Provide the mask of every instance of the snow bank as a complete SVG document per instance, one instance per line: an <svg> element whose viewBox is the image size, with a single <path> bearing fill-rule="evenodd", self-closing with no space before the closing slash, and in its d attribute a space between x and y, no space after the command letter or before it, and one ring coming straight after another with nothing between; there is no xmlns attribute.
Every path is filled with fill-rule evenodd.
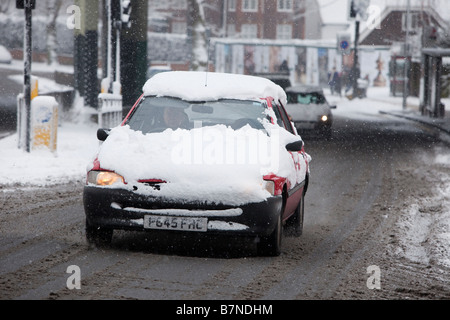
<svg viewBox="0 0 450 320"><path fill-rule="evenodd" d="M399 242L394 247L394 253L411 261L427 265L436 265L450 269L450 177L447 172L450 167L450 155L443 149L437 146L435 155L423 155L423 162L434 169L428 171L426 179L433 182L432 192L431 196L423 197L418 197L402 212L396 224Z"/></svg>
<svg viewBox="0 0 450 320"><path fill-rule="evenodd" d="M0 185L8 185L41 186L77 181L84 181L86 177L85 167L87 162L90 160L98 147L98 141L96 138L96 126L92 124L78 124L64 123L63 127L58 127L58 140L56 154L45 149L39 150L34 150L29 153L18 148L18 135L14 134L10 136L0 140L0 150L2 150L0 157Z"/></svg>
<svg viewBox="0 0 450 320"><path fill-rule="evenodd" d="M432 264L436 264L443 267L450 268L450 249L448 245L450 242L450 206L448 205L450 198L448 195L450 191L450 187L447 186L444 190L440 190L440 194L434 198L428 199L412 204L402 216L397 224L401 237L399 237L399 244L395 251L396 254L415 262L427 265Z"/></svg>
<svg viewBox="0 0 450 320"><path fill-rule="evenodd" d="M52 80L42 77L40 77L32 76L38 79L38 87L39 95L43 95L54 92L63 92L72 90L74 88L56 83L54 80ZM23 84L23 75L9 75L8 78L13 81L14 81L19 84Z"/></svg>
<svg viewBox="0 0 450 320"><path fill-rule="evenodd" d="M236 131L223 125L211 126L189 130L174 130L168 129L161 133L143 134L126 126L114 128L99 150L98 159L102 168L114 171L124 177L130 189L138 180L159 179L169 182L162 185L161 190L156 191L152 188L138 190L144 194L169 197L174 199L213 202L234 205L263 201L270 195L263 187L263 175L273 173L286 178L294 185L303 180L306 173L305 163L301 165L302 170L296 176L291 154L286 151L285 145L296 138L291 135L285 135L284 130L278 130L273 126L271 139L262 131L247 126Z"/></svg>
<svg viewBox="0 0 450 320"><path fill-rule="evenodd" d="M222 99L254 100L258 101L262 98L271 97L281 101L285 105L287 100L286 95L283 89L269 80L264 78L244 75L208 72L196 72L175 71L169 72L159 73L147 81L143 88L144 95L169 96L178 98L189 101L208 101Z"/></svg>

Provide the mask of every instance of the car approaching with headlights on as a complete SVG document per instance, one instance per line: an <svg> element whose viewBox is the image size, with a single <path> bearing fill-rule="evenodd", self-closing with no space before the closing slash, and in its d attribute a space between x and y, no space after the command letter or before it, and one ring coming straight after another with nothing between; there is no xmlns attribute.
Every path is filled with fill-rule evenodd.
<svg viewBox="0 0 450 320"><path fill-rule="evenodd" d="M83 198L86 217L86 235L89 243L102 244L111 242L114 229L135 230L173 234L190 232L214 235L219 234L256 239L259 255L280 255L284 226L299 236L303 228L304 200L308 185L310 156L305 152L303 141L292 126L284 109L286 94L279 86L266 79L250 76L216 73L171 71L157 74L146 82L141 96L120 125L111 129L98 129L98 137L102 142L93 162L89 164Z"/></svg>
<svg viewBox="0 0 450 320"><path fill-rule="evenodd" d="M331 137L332 131L333 116L331 109L335 109L337 106L330 106L323 92L322 88L313 86L296 86L292 87L286 88L287 100L286 110L299 133L312 132L322 135L328 138Z"/></svg>

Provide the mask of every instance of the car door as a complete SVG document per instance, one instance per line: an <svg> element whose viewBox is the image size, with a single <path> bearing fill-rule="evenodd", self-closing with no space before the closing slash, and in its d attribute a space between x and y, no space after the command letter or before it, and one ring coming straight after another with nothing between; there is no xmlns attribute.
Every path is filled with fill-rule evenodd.
<svg viewBox="0 0 450 320"><path fill-rule="evenodd" d="M301 166L305 166L303 154L303 150L298 152L290 152L296 173L297 181L294 185L288 185L288 191L285 210L283 218L287 218L294 213L297 207L302 195L304 186L304 180L300 179L301 172L305 172ZM281 117L282 123L285 129L292 134L297 135L297 134L291 123L291 122L281 102L272 101L272 106L277 116Z"/></svg>

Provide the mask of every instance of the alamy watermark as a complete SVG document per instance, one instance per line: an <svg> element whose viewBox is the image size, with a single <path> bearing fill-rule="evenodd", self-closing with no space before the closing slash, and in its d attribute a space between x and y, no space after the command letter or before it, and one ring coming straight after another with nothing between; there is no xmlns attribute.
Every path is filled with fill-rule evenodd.
<svg viewBox="0 0 450 320"><path fill-rule="evenodd" d="M197 128L193 130L188 134L183 130L175 130L172 134L171 139L175 144L171 152L171 157L172 163L180 165L256 165L260 167L261 172L275 172L279 169L280 161L280 144L281 138L279 130L273 128L270 133L270 137L261 131L257 130L233 131L235 130L212 127L201 127L201 123Z"/></svg>
<svg viewBox="0 0 450 320"><path fill-rule="evenodd" d="M382 11L379 5L369 5L366 10L365 14L363 15L365 20L366 26L369 30L381 29L381 13ZM67 7L66 12L69 16L66 20L66 24L67 28L72 30L75 29L81 29L81 8L76 5L71 5Z"/></svg>
<svg viewBox="0 0 450 320"><path fill-rule="evenodd" d="M367 267L367 273L370 276L367 278L366 285L368 289L372 290L376 289L377 290L381 290L381 270L379 266L375 265L371 265ZM71 275L67 278L66 285L69 290L77 289L81 289L81 270L79 266L75 265L71 265L66 268L66 273Z"/></svg>
<svg viewBox="0 0 450 320"><path fill-rule="evenodd" d="M372 265L367 267L367 274L369 274L370 275L367 280L366 284L367 288L371 290L375 289L380 290L381 288L381 271L380 267L375 265Z"/></svg>
<svg viewBox="0 0 450 320"><path fill-rule="evenodd" d="M66 24L67 28L71 30L76 29L81 29L81 10L79 6L75 5L71 5L66 9L66 13L70 15L66 20Z"/></svg>
<svg viewBox="0 0 450 320"><path fill-rule="evenodd" d="M367 8L366 13L367 16L366 21L366 26L369 30L380 29L381 29L381 9L379 6L375 5L371 5Z"/></svg>
<svg viewBox="0 0 450 320"><path fill-rule="evenodd" d="M71 274L67 279L66 284L67 288L71 290L76 289L81 289L81 270L79 266L75 265L71 265L67 267L66 272L66 273Z"/></svg>

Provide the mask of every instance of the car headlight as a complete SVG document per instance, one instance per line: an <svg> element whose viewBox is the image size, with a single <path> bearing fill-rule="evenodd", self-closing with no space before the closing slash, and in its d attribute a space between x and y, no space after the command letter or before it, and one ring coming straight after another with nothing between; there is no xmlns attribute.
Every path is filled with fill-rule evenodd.
<svg viewBox="0 0 450 320"><path fill-rule="evenodd" d="M97 185L104 186L112 185L119 182L124 183L124 178L120 175L113 172L105 171L90 171L88 174L87 182L93 184Z"/></svg>
<svg viewBox="0 0 450 320"><path fill-rule="evenodd" d="M321 116L320 120L323 122L327 122L328 120L328 116L326 115L322 115L324 116Z"/></svg>

